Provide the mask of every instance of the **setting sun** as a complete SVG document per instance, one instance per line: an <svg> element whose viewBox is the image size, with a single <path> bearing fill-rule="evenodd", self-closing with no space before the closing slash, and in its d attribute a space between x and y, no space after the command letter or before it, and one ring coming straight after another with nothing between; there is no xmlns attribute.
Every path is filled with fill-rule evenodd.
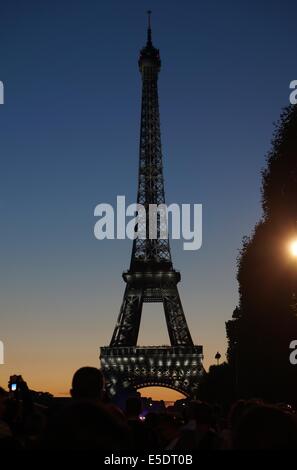
<svg viewBox="0 0 297 470"><path fill-rule="evenodd" d="M290 252L293 257L297 257L297 239L293 241L292 241L290 245Z"/></svg>

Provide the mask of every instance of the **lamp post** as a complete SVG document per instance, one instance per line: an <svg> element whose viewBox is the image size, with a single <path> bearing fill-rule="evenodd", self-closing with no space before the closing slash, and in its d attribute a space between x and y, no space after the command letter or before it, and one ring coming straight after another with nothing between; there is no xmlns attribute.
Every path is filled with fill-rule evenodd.
<svg viewBox="0 0 297 470"><path fill-rule="evenodd" d="M215 358L217 361L217 365L219 365L220 357L221 359L221 355L218 351L215 356Z"/></svg>

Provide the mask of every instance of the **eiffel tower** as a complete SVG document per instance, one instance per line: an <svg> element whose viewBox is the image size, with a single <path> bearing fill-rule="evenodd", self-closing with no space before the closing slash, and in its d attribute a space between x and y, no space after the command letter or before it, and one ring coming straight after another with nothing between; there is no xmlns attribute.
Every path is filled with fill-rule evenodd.
<svg viewBox="0 0 297 470"><path fill-rule="evenodd" d="M101 347L100 356L102 370L105 376L107 389L112 398L116 399L142 387L153 386L161 386L174 389L189 397L196 397L201 377L204 372L202 364L202 346L194 346L186 321L177 286L181 278L179 273L173 267L168 238L149 239L149 224L146 223L146 239L134 238L130 267L123 275L126 286L122 305L109 347ZM159 50L153 47L150 15L148 11L147 45L141 50L138 64L142 79L142 96L138 187L137 203L142 204L148 213L149 204L165 204L160 125L157 82L161 64ZM163 304L171 346L137 346L143 303L145 302L158 302ZM160 218L158 220L158 234L160 234ZM142 222L139 217L138 225Z"/></svg>

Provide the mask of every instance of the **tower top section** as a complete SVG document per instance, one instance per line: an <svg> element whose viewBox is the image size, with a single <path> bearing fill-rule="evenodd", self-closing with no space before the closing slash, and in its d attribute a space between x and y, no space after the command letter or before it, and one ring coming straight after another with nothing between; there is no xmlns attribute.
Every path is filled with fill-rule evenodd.
<svg viewBox="0 0 297 470"><path fill-rule="evenodd" d="M154 47L152 43L151 15L152 12L149 9L147 12L148 17L147 38L147 42L145 47L141 49L138 63L140 71L143 74L146 69L152 70L152 68L155 72L159 72L161 64L160 56L159 54L159 50Z"/></svg>

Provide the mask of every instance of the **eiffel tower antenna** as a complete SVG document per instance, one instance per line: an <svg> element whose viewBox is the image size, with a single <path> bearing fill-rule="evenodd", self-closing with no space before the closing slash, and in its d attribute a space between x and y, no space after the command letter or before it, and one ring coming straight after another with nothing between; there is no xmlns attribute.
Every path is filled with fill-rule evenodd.
<svg viewBox="0 0 297 470"><path fill-rule="evenodd" d="M147 45L152 45L152 38L151 21L151 15L152 11L150 10L147 11L148 18L148 22L147 37Z"/></svg>

